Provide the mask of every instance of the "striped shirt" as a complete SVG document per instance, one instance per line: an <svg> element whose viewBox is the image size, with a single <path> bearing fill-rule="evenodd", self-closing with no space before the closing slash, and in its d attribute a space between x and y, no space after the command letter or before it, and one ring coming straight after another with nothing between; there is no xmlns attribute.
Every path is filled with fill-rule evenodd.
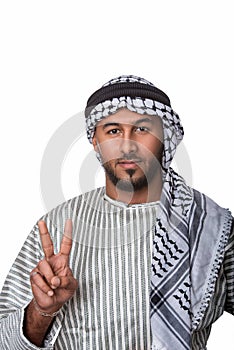
<svg viewBox="0 0 234 350"><path fill-rule="evenodd" d="M67 302L53 321L52 327L44 342L44 348L49 349L62 350L67 349L71 350L86 349L147 350L151 348L150 316L149 294L150 286L152 241L157 211L157 203L138 204L129 206L106 197L104 188L100 188L70 200L59 206L47 214L43 218L46 222L54 243L55 252L59 251L62 236L66 219L70 218L73 222L73 245L70 258L70 263L73 273L79 284L78 288L72 299ZM31 271L43 257L37 224L35 225L22 248L7 277L1 293L0 320L0 350L16 350L39 349L25 338L22 331L23 327L24 310L32 298L29 277ZM233 313L234 303L234 237L233 233L226 249L226 256L216 284L216 291L201 325L192 337L192 350L205 350L212 323L226 310Z"/></svg>
<svg viewBox="0 0 234 350"><path fill-rule="evenodd" d="M49 349L149 349L151 345L149 292L150 288L151 248L152 238L156 217L157 203L140 204L127 206L111 199L106 196L102 188L71 200L65 203L49 213L43 218L46 222L50 233L53 238L55 250L59 251L65 220L70 217L73 222L73 245L70 258L70 264L79 286L73 298L69 300L54 321L53 326L45 341L45 345ZM37 226L35 226L25 243L14 264L7 278L2 291L2 320L1 328L5 330L1 337L3 349L37 349L24 338L22 333L23 309L32 298L29 281L29 273L43 256Z"/></svg>

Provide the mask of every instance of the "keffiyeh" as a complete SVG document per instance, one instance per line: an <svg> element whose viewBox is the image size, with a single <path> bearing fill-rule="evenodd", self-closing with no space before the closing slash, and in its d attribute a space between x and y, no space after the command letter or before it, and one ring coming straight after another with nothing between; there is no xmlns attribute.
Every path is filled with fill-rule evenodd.
<svg viewBox="0 0 234 350"><path fill-rule="evenodd" d="M134 76L121 76L110 81L92 95L88 101L85 113L88 139L91 143L97 122L106 117L117 112L120 108L125 108L136 113L159 116L163 122L164 140L164 149L162 161L163 181L163 186L159 209L155 227L155 233L153 243L151 285L150 299L151 315L152 349L159 350L178 350L191 349L192 335L198 326L208 306L214 292L215 284L224 255L224 251L231 229L232 217L229 211L221 208L207 197L187 186L183 178L176 174L170 166L178 145L183 137L183 129L178 115L171 109L170 101L166 94L144 79Z"/></svg>

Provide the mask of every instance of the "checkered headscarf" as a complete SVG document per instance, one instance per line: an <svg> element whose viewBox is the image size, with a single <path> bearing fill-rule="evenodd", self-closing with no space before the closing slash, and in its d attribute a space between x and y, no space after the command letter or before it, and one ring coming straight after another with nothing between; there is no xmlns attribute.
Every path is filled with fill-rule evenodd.
<svg viewBox="0 0 234 350"><path fill-rule="evenodd" d="M171 107L169 98L165 93L157 88L150 82L142 78L131 75L124 75L111 80L105 84L98 90L92 94L88 100L85 111L87 136L91 143L95 130L96 124L101 120L112 114L116 113L119 109L124 108L139 114L143 114L159 116L162 120L164 133L164 150L162 162L162 168L167 171L175 153L177 147L183 137L183 128L180 122L179 116L175 113Z"/></svg>

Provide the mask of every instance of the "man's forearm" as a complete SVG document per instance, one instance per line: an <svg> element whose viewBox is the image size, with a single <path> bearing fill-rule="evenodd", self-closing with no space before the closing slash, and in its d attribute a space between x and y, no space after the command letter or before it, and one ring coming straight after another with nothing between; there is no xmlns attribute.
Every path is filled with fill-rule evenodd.
<svg viewBox="0 0 234 350"><path fill-rule="evenodd" d="M42 316L36 309L34 304L32 300L31 302L28 306L25 311L24 324L23 331L26 338L32 343L39 347L43 346L43 342L46 335L50 326L53 321L53 318L49 317Z"/></svg>

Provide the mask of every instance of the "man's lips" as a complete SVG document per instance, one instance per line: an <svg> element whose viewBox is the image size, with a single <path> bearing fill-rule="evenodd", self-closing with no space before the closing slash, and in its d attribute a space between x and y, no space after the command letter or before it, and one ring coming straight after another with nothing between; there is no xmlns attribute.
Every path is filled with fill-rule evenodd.
<svg viewBox="0 0 234 350"><path fill-rule="evenodd" d="M139 162L141 161L139 160L120 160L117 162L117 166L118 165L123 168L126 169L132 169L137 167Z"/></svg>

